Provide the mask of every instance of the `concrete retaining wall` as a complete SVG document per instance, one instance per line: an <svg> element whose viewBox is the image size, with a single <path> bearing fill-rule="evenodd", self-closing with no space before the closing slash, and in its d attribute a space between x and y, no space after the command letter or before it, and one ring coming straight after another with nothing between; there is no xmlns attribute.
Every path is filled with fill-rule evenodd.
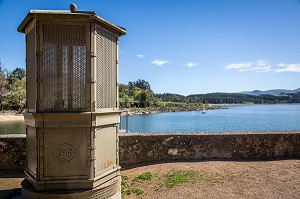
<svg viewBox="0 0 300 199"><path fill-rule="evenodd" d="M228 133L127 133L121 134L119 139L120 145L120 164L128 164L144 162L179 160L189 160L210 159L214 158L223 159L261 159L284 158L300 158L300 131L292 132L256 132Z"/></svg>
<svg viewBox="0 0 300 199"><path fill-rule="evenodd" d="M180 160L194 160L218 158L219 159L255 159L292 158L300 158L300 131L282 132L253 132L231 133L121 133L119 137L119 147L120 165L145 162ZM0 169L23 169L26 157L26 143L25 135L0 135Z"/></svg>

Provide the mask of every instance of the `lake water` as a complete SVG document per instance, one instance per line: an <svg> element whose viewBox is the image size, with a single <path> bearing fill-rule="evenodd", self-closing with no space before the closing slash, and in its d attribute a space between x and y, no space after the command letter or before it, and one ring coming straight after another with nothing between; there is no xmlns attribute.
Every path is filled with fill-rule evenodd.
<svg viewBox="0 0 300 199"><path fill-rule="evenodd" d="M129 116L129 131L132 132L213 132L246 131L270 131L293 130L300 130L300 105L239 105L235 106L225 106L226 109L216 110L209 110L203 115L201 111L181 112L163 113L144 115L139 115ZM20 134L25 133L25 127L24 122L12 122L0 123L0 134ZM122 128L125 129L125 117L122 117Z"/></svg>
<svg viewBox="0 0 300 199"><path fill-rule="evenodd" d="M270 131L293 130L300 130L300 104L295 105L247 105L225 106L226 109L218 110L209 110L203 115L201 111L183 112L162 113L154 114L129 116L129 131L132 132L214 132L247 131ZM123 116L122 121L122 128L125 129L125 119Z"/></svg>
<svg viewBox="0 0 300 199"><path fill-rule="evenodd" d="M25 134L26 132L26 130L25 125L23 121L11 121L7 122L0 122L0 134Z"/></svg>

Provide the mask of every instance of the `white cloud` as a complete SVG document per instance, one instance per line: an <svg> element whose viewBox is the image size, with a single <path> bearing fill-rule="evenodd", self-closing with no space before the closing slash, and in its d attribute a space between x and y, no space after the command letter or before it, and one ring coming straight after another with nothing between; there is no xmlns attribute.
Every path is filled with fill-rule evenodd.
<svg viewBox="0 0 300 199"><path fill-rule="evenodd" d="M257 60L255 64L251 70L257 73L266 72L272 71L271 70L272 66L270 65L268 60L264 60L260 59L261 60Z"/></svg>
<svg viewBox="0 0 300 199"><path fill-rule="evenodd" d="M198 65L198 63L193 62L189 62L183 65L185 65L186 66L190 68L191 68Z"/></svg>
<svg viewBox="0 0 300 199"><path fill-rule="evenodd" d="M276 66L281 67L277 69L275 69L275 72L300 72L300 64L287 64L281 63Z"/></svg>
<svg viewBox="0 0 300 199"><path fill-rule="evenodd" d="M271 71L271 66L258 66L251 69L251 70L258 73L263 72L267 72Z"/></svg>
<svg viewBox="0 0 300 199"><path fill-rule="evenodd" d="M137 54L136 56L139 58L144 58L146 56L143 54Z"/></svg>
<svg viewBox="0 0 300 199"><path fill-rule="evenodd" d="M243 71L243 69L251 67L252 63L253 62L243 62L245 63L230 64L225 67L227 69L242 69Z"/></svg>
<svg viewBox="0 0 300 199"><path fill-rule="evenodd" d="M268 60L263 60L261 59L254 62L249 62L229 64L230 65L225 66L225 68L229 70L230 69L238 70L239 72L252 71L258 73L263 72L267 72L271 71L272 66L270 65Z"/></svg>
<svg viewBox="0 0 300 199"><path fill-rule="evenodd" d="M160 66L162 66L162 65L170 63L169 61L158 59L156 59L150 63Z"/></svg>
<svg viewBox="0 0 300 199"><path fill-rule="evenodd" d="M276 65L271 65L268 60L265 60L261 59L254 62L247 62L235 64L230 64L224 67L227 69L232 69L237 70L240 72L250 71L258 73L265 72L300 72L300 64L288 64L280 63Z"/></svg>

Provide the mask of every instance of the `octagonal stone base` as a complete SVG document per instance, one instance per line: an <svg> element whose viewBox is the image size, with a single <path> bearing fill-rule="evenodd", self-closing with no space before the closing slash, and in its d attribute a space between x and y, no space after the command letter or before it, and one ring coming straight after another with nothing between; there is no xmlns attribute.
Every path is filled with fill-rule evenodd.
<svg viewBox="0 0 300 199"><path fill-rule="evenodd" d="M89 190L70 190L48 191L36 191L32 185L25 179L22 183L22 199L121 199L121 177L119 176L108 181L93 189Z"/></svg>

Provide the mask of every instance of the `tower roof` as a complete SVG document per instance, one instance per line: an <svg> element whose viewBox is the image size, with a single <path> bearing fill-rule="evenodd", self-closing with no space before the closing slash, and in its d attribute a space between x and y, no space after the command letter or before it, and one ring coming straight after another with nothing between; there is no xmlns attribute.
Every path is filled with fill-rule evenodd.
<svg viewBox="0 0 300 199"><path fill-rule="evenodd" d="M74 11L72 12L68 10L30 10L29 12L22 22L19 26L17 30L22 33L25 33L25 29L27 25L30 21L35 19L38 20L42 19L49 20L58 21L62 20L62 21L66 20L83 21L92 21L99 24L103 25L107 27L120 36L122 36L126 34L126 30L123 28L113 24L110 22L98 16L97 16L95 12L87 11Z"/></svg>

